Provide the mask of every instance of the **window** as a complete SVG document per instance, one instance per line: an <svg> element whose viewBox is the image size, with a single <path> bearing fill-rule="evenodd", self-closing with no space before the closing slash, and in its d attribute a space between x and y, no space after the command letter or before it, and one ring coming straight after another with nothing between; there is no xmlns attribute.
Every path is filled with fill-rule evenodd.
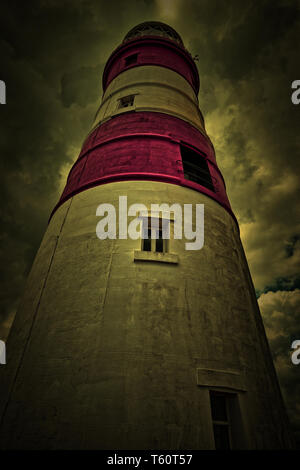
<svg viewBox="0 0 300 470"><path fill-rule="evenodd" d="M137 62L137 60L138 54L136 53L131 55L130 55L125 58L125 65L126 67L133 64Z"/></svg>
<svg viewBox="0 0 300 470"><path fill-rule="evenodd" d="M229 417L229 413L228 394L218 392L210 391L210 397L211 411L213 424L213 428L215 444L215 448L218 450L231 449L231 433Z"/></svg>
<svg viewBox="0 0 300 470"><path fill-rule="evenodd" d="M130 95L123 97L119 99L119 106L117 107L121 108L133 106L135 95Z"/></svg>
<svg viewBox="0 0 300 470"><path fill-rule="evenodd" d="M158 214L163 211L157 211L154 215L150 216L150 214L141 216L141 242L140 249L134 251L134 261L137 262L143 261L152 262L159 262L173 264L178 264L178 255L169 251L173 244L169 245L169 241L171 237L171 222L173 219L169 215Z"/></svg>
<svg viewBox="0 0 300 470"><path fill-rule="evenodd" d="M180 147L183 166L184 174L185 179L195 182L203 186L212 191L215 191L209 169L205 157L200 154L189 147L182 145Z"/></svg>
<svg viewBox="0 0 300 470"><path fill-rule="evenodd" d="M143 219L142 234L142 251L152 251L160 253L164 253L168 251L169 220L160 218L153 218L149 217Z"/></svg>

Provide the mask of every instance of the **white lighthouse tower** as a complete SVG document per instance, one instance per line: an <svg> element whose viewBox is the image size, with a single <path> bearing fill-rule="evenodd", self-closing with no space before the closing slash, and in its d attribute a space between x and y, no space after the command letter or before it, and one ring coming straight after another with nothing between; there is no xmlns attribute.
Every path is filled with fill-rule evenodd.
<svg viewBox="0 0 300 470"><path fill-rule="evenodd" d="M195 64L177 32L167 25L156 22L147 22L133 28L108 59L103 76L103 97L92 129L85 141L80 154L70 171L63 194L53 213L27 282L27 286L7 343L7 365L1 366L0 447L10 449L279 449L290 447L291 441L285 412L253 286L241 242L238 225L227 198L224 180L218 167L213 146L206 132L204 120L198 105L199 77ZM100 216L96 209L103 203L120 210L120 200L128 206L139 203L147 209L142 213L143 233L148 232L151 204L204 206L204 245L199 249L186 249L186 240L173 237L178 214L162 210L157 214L156 239L121 237L118 216L116 234L100 241L95 230ZM163 237L163 223L170 228L170 240Z"/></svg>

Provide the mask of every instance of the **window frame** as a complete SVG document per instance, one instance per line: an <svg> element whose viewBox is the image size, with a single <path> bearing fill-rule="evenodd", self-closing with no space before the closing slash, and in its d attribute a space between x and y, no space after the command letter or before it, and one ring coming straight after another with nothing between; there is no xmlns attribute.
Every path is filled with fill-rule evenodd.
<svg viewBox="0 0 300 470"><path fill-rule="evenodd" d="M169 239L163 238L163 223L169 224L169 231L170 229L170 224L171 220L166 218L149 216L143 217L142 226L141 249L141 251L149 252L158 253L164 254L169 252ZM152 219L158 220L158 227L151 227L151 223ZM157 249L157 240L162 240L162 251ZM156 234L162 235L158 237L152 238L152 229L156 230ZM145 249L145 244L149 243L150 239L150 244L151 249ZM146 230L148 233L148 238L143 236ZM144 226L146 223L147 220L147 227ZM149 237L150 233L150 238ZM146 243L145 242L146 239Z"/></svg>
<svg viewBox="0 0 300 470"><path fill-rule="evenodd" d="M132 65L137 63L138 62L138 58L139 52L135 52L137 53L132 53L125 57L124 59L124 63L125 67L130 67ZM132 61L132 58L134 58L136 59ZM128 59L129 61L131 58L131 60L128 64Z"/></svg>
<svg viewBox="0 0 300 470"><path fill-rule="evenodd" d="M207 156L204 153L183 141L180 141L180 153L182 165L184 179L200 185L213 192L216 192L216 188L214 184L214 179L211 174ZM197 161L191 163L192 158L187 159L184 155L185 151L194 153L198 156L199 160L202 164L202 169L200 165L197 165ZM191 169L193 171L188 171Z"/></svg>
<svg viewBox="0 0 300 470"><path fill-rule="evenodd" d="M228 450L233 450L232 427L232 422L230 414L229 400L230 398L237 399L236 394L227 392L212 390L214 389L209 389L210 406L211 418L212 422L213 434L215 449L218 450L227 450L225 449L221 449L217 448L216 443L215 430L215 426L223 426L227 428L229 446ZM227 421L219 420L213 418L212 398L213 394L215 396L221 396L225 397L225 404Z"/></svg>
<svg viewBox="0 0 300 470"><path fill-rule="evenodd" d="M129 108L133 106L134 106L135 94L130 94L132 95L126 95L118 99L118 110L120 109ZM127 99L129 104L126 104L126 99Z"/></svg>

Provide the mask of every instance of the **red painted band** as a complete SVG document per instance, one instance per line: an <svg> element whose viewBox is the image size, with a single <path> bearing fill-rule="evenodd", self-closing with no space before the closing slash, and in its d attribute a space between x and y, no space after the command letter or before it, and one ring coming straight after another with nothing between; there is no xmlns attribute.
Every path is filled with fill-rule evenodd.
<svg viewBox="0 0 300 470"><path fill-rule="evenodd" d="M208 159L215 164L216 161L214 148L208 136L202 133L188 122L165 113L148 111L139 111L137 112L129 112L123 113L113 116L107 121L96 127L89 135L84 142L78 159L82 158L85 154L96 146L111 140L139 134L144 136L153 135L164 137L177 142L183 141L205 153Z"/></svg>
<svg viewBox="0 0 300 470"><path fill-rule="evenodd" d="M197 68L189 53L184 48L170 40L154 36L143 36L142 38L129 41L119 46L111 55L107 62L104 70L102 83L104 92L113 79L121 73L133 67L152 65L164 67L173 70L185 78L190 84L197 95L199 91L199 76ZM137 54L136 61L127 65L126 58Z"/></svg>
<svg viewBox="0 0 300 470"><path fill-rule="evenodd" d="M145 138L154 138L167 140L180 145L181 143L186 144L191 148L203 155L208 160L210 160L209 164L214 167L214 169L219 175L222 179L225 187L225 182L223 177L215 161L211 158L204 154L201 150L190 143L188 143L179 139L176 139L171 136L155 133L132 133L130 134L123 134L113 137L104 140L97 143L94 143L92 148L81 152L77 160L71 168L67 181L75 166L77 166L81 159L86 158L89 153L93 151L106 144L112 143L116 141L119 141L125 138L128 139L133 139L142 137Z"/></svg>
<svg viewBox="0 0 300 470"><path fill-rule="evenodd" d="M172 183L188 187L208 195L219 203L231 213L231 209L226 193L224 181L215 160L214 150L209 140L199 131L182 120L166 114L151 112L122 113L121 115L105 122L94 130L86 140L78 159L70 170L66 185L57 207L75 194L94 186L112 181L129 180L143 180L147 179ZM205 159L213 182L214 191L211 191L204 186L185 179L181 154L181 145L191 148L195 152L193 158Z"/></svg>

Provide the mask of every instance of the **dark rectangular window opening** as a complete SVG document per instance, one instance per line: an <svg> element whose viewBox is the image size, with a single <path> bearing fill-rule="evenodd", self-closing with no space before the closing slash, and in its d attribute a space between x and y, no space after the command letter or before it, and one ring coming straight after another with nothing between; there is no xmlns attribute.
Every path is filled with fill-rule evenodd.
<svg viewBox="0 0 300 470"><path fill-rule="evenodd" d="M142 247L143 251L151 251L151 229L146 228L145 233L145 237L148 236L146 237L148 238L143 238L142 242L143 241Z"/></svg>
<svg viewBox="0 0 300 470"><path fill-rule="evenodd" d="M214 187L207 162L205 158L200 154L189 147L182 145L180 147L183 167L185 179L192 181L201 185L212 191L215 191Z"/></svg>
<svg viewBox="0 0 300 470"><path fill-rule="evenodd" d="M216 450L224 450L232 448L231 441L231 433L229 413L228 394L218 392L210 391L210 395L211 413L212 417L215 446Z"/></svg>
<svg viewBox="0 0 300 470"><path fill-rule="evenodd" d="M137 53L129 55L125 59L125 65L126 67L133 64L137 62L138 53L137 55Z"/></svg>
<svg viewBox="0 0 300 470"><path fill-rule="evenodd" d="M153 225L153 230L155 234L156 238L152 238L151 217L143 219L143 224L142 228L143 232L142 247L142 251L150 251L162 253L167 252L167 239L163 237L164 233L167 228L167 223L170 223L165 218L163 222L162 219L157 219Z"/></svg>
<svg viewBox="0 0 300 470"><path fill-rule="evenodd" d="M156 242L156 252L164 252L164 243L162 230L159 230L157 234L158 236L159 237L155 240Z"/></svg>
<svg viewBox="0 0 300 470"><path fill-rule="evenodd" d="M123 97L119 99L119 108L121 108L133 106L135 95L129 95L124 97Z"/></svg>

